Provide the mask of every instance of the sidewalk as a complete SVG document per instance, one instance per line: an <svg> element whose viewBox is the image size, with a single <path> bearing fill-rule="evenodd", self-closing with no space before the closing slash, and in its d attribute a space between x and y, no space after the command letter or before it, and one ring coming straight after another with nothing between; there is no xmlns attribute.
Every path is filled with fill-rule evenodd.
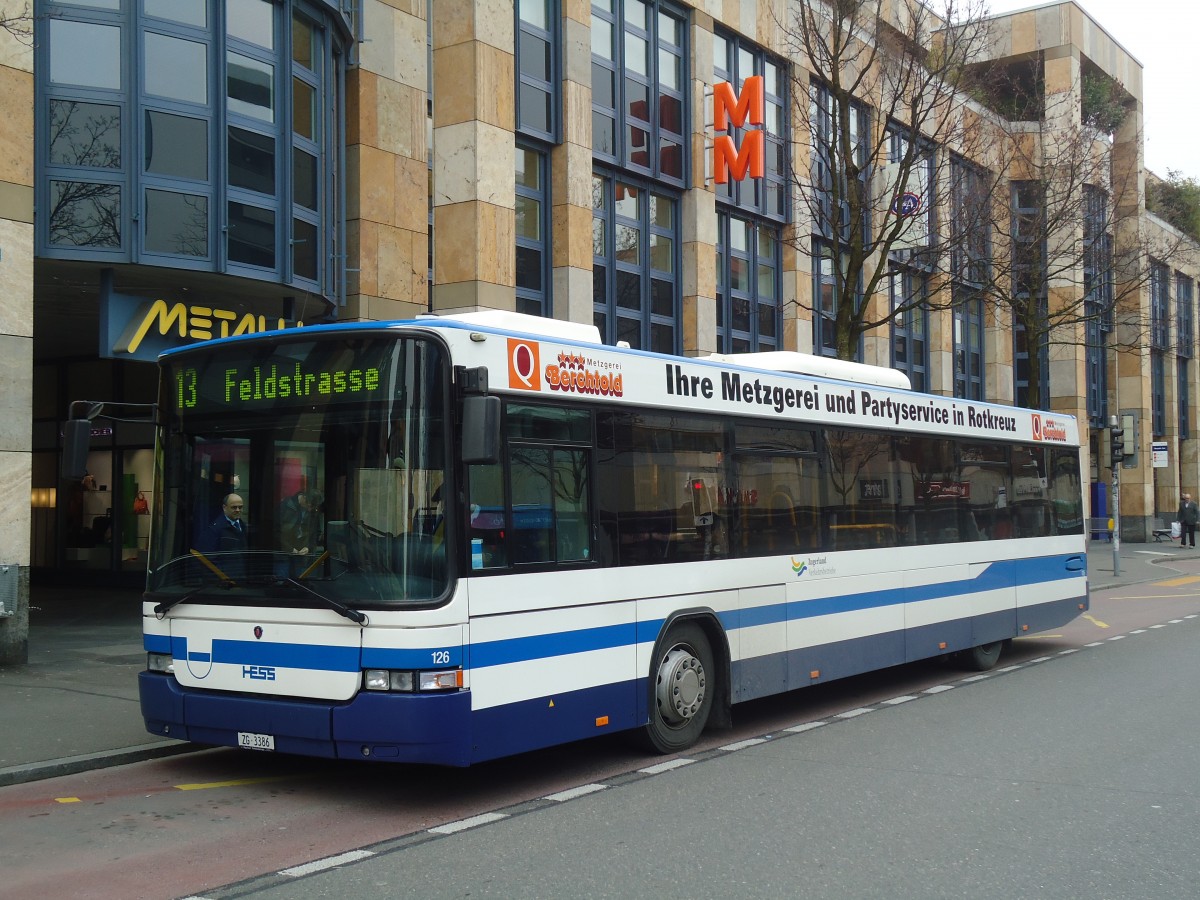
<svg viewBox="0 0 1200 900"><path fill-rule="evenodd" d="M156 739L145 731L139 709L137 675L146 665L141 636L140 592L127 590L62 589L35 586L32 590L28 665L15 668L0 668L0 719L5 729L0 745L0 787L203 748L184 742ZM1089 542L1088 563L1091 591L1096 592L1120 586L1151 581L1179 572L1200 574L1200 551L1181 550L1176 543L1121 544L1119 575L1114 575L1114 558L1111 543Z"/></svg>

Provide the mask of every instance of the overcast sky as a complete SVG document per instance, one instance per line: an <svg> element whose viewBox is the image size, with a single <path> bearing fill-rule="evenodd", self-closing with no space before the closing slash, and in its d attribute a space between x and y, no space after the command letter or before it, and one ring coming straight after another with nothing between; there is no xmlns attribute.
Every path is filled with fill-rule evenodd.
<svg viewBox="0 0 1200 900"><path fill-rule="evenodd" d="M1075 0L1079 5L1143 66L1145 162L1147 168L1163 177L1168 169L1181 171L1187 177L1200 180L1200 2L1196 0ZM1049 5L1028 0L989 0L990 11L998 13Z"/></svg>

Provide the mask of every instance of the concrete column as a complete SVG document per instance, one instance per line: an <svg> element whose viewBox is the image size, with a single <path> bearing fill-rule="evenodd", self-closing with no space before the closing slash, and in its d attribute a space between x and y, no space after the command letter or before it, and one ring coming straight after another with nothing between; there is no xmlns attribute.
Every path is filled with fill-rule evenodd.
<svg viewBox="0 0 1200 900"><path fill-rule="evenodd" d="M810 97L810 73L803 69L798 61L793 61L790 83L790 107L789 114L792 138L789 155L792 169L787 182L795 222L785 227L782 267L783 340L781 349L813 353L813 338L814 304L819 301L814 295L814 260L812 254L810 210L802 195L799 185L807 182L811 158L811 143L809 115L806 108Z"/></svg>
<svg viewBox="0 0 1200 900"><path fill-rule="evenodd" d="M710 148L708 142L710 136L707 124L712 118L712 88L715 80L713 61L713 19L697 10L691 31L692 77L690 84L692 111L692 183L684 195L681 210L682 268L682 336L683 353L693 356L717 352L716 273L717 218L715 186L708 182Z"/></svg>
<svg viewBox="0 0 1200 900"><path fill-rule="evenodd" d="M1114 136L1112 152L1112 179L1115 292L1120 299L1115 316L1117 322L1116 339L1120 345L1133 348L1112 351L1109 366L1111 392L1108 405L1112 412L1135 412L1138 417L1137 440L1137 468L1121 469L1121 501L1122 535L1129 540L1144 540L1149 538L1155 517L1154 474L1149 457L1152 437L1150 356L1146 349L1148 338L1144 324L1149 321L1149 282L1145 268L1149 261L1145 255L1146 233L1142 215L1145 204L1145 187L1142 104L1138 101L1132 105L1124 121Z"/></svg>
<svg viewBox="0 0 1200 900"><path fill-rule="evenodd" d="M347 74L347 138L346 161L348 284L344 319L379 319L409 317L428 309L428 206L429 184L427 160L427 0L363 0L364 43L359 45L359 65Z"/></svg>
<svg viewBox="0 0 1200 900"><path fill-rule="evenodd" d="M1078 145L1084 132L1081 128L1082 71L1079 50L1074 47L1060 47L1045 52L1044 67L1046 121L1042 136L1043 150L1051 180L1047 187L1047 204L1051 219L1059 219L1063 224L1047 237L1048 269L1053 273L1048 285L1048 306L1052 316L1056 310L1079 308L1083 295L1082 259L1078 251L1083 239L1082 215L1057 215L1056 210L1083 210L1083 182L1091 171L1091 166L1076 164L1090 155L1091 148ZM1086 326L1077 322L1056 333L1049 349L1049 409L1075 416L1086 424ZM1070 183L1055 181L1052 175L1061 170ZM1095 169L1101 170L1098 160Z"/></svg>
<svg viewBox="0 0 1200 900"><path fill-rule="evenodd" d="M0 116L6 125L0 130L0 381L5 387L0 393L0 502L8 512L0 522L0 565L15 567L17 588L11 616L0 618L0 665L23 665L28 660L29 571L31 556L31 538L33 318L33 112L34 96L32 47L0 28ZM16 15L21 11L18 3L0 2L0 13Z"/></svg>
<svg viewBox="0 0 1200 900"><path fill-rule="evenodd" d="M554 318L587 324L593 322L592 269L592 160L591 93L591 5L589 0L563 0L562 47L563 142L551 150L552 313Z"/></svg>
<svg viewBox="0 0 1200 900"><path fill-rule="evenodd" d="M514 72L515 20L513 0L438 0L433 5L433 95L434 312L468 311L483 308L515 310L515 235Z"/></svg>

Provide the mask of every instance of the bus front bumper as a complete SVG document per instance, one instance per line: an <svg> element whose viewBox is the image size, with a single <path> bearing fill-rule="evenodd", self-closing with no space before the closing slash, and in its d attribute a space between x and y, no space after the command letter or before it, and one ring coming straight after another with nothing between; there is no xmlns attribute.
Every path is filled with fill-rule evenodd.
<svg viewBox="0 0 1200 900"><path fill-rule="evenodd" d="M277 752L319 757L463 766L471 764L471 703L469 691L431 694L415 694L362 692L347 702L309 701L286 698L223 694L182 688L172 676L148 671L138 675L141 707L147 730L155 735L210 745L239 747L239 733L271 736Z"/></svg>

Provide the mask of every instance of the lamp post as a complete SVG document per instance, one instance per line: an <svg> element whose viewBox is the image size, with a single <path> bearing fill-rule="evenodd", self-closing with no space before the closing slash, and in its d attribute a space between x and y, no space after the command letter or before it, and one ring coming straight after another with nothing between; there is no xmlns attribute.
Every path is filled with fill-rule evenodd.
<svg viewBox="0 0 1200 900"><path fill-rule="evenodd" d="M1120 575L1120 470L1124 457L1124 432L1121 426L1119 415L1111 415L1109 422L1110 444L1110 458L1112 470L1112 515L1114 524L1112 533L1113 563L1114 576Z"/></svg>

